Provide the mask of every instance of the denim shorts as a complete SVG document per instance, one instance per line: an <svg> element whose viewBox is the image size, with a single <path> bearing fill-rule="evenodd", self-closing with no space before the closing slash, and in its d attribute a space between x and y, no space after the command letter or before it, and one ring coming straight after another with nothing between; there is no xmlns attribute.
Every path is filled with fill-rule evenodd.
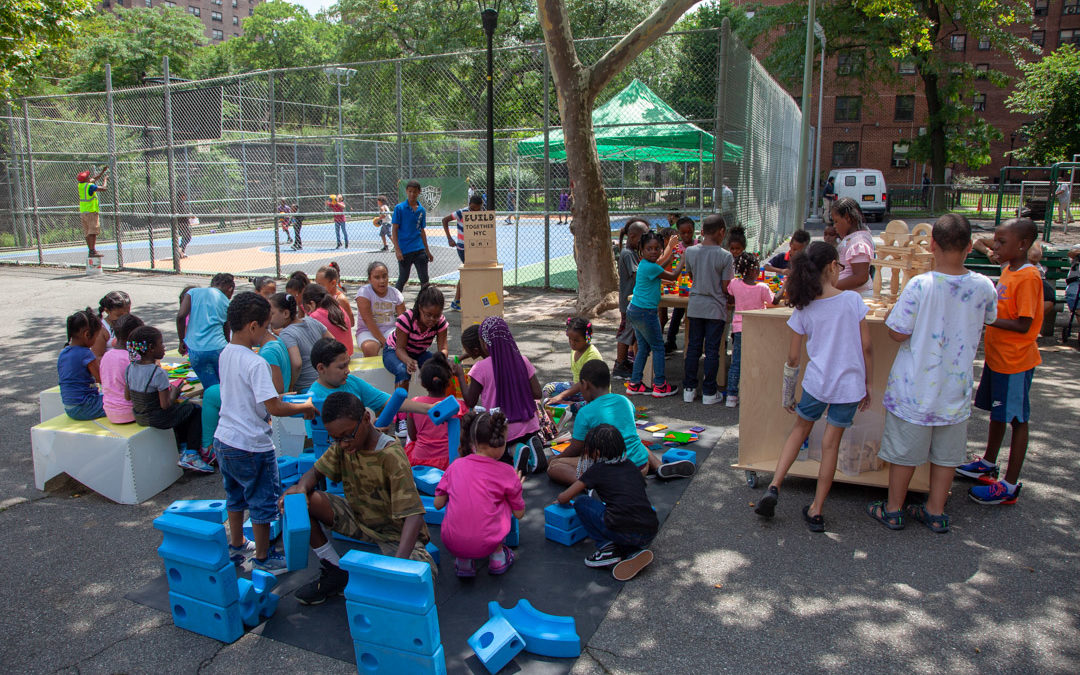
<svg viewBox="0 0 1080 675"><path fill-rule="evenodd" d="M65 411L70 418L77 420L91 420L100 418L106 416L103 406L103 398L101 392L93 392L80 404L73 406L65 406Z"/></svg>
<svg viewBox="0 0 1080 675"><path fill-rule="evenodd" d="M214 447L221 473L227 497L227 512L241 512L248 509L253 524L268 524L276 520L279 515L277 503L282 491L275 451L251 452L232 447L215 438Z"/></svg>
<svg viewBox="0 0 1080 675"><path fill-rule="evenodd" d="M847 428L851 426L860 402L837 404L839 403L829 404L818 400L804 390L802 396L796 408L796 413L804 420L815 422L828 410L827 417L827 423L838 428Z"/></svg>

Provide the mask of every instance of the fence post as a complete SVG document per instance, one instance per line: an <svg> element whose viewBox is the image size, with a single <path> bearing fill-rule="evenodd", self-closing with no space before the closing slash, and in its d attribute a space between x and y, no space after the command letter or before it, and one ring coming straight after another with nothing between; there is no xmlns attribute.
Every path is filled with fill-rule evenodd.
<svg viewBox="0 0 1080 675"><path fill-rule="evenodd" d="M166 144L168 196L171 246L174 272L180 272L179 253L177 242L177 235L178 225L176 213L175 188L175 166L173 142L172 114L171 103L170 76L168 59L166 55L163 59L164 93L164 119L166 130Z"/></svg>
<svg viewBox="0 0 1080 675"><path fill-rule="evenodd" d="M544 167L544 289L550 289L550 203L551 181L550 146L549 140L550 128L550 87L551 87L548 55L545 47L543 51L543 76L542 80L544 89L543 100Z"/></svg>
<svg viewBox="0 0 1080 675"><path fill-rule="evenodd" d="M269 122L271 165L271 211L275 210L279 197L277 166L277 154L275 96L275 83L274 72L270 71L268 75ZM275 260L275 273L276 277L281 277L281 263L280 232L276 217L273 217L272 222L274 234Z"/></svg>
<svg viewBox="0 0 1080 675"><path fill-rule="evenodd" d="M299 175L298 152L298 146L297 139L294 135L293 142L293 160L294 182L294 193L296 200L296 207L299 207L300 194L299 189Z"/></svg>
<svg viewBox="0 0 1080 675"><path fill-rule="evenodd" d="M23 118L25 131L26 145L32 214L38 257L39 265L43 263L43 257L41 239L40 216L39 218L36 189L36 176L33 161L32 139L29 122L29 109L27 100L23 98Z"/></svg>
<svg viewBox="0 0 1080 675"><path fill-rule="evenodd" d="M5 103L5 111L12 148L12 153L15 157L15 162L7 162L9 178L8 184L9 200L12 211L12 220L13 232L20 247L25 247L27 239L25 224L21 182L19 178L22 168L22 154L20 150L19 135L18 127L10 101Z"/></svg>
<svg viewBox="0 0 1080 675"><path fill-rule="evenodd" d="M725 131L726 127L726 102L724 95L727 89L727 72L730 60L729 51L731 32L730 21L726 16L722 22L718 37L719 41L717 59L717 83L715 97L715 119L713 153L713 211L718 213L722 208L724 178L723 169ZM729 223L728 228L734 227L736 223ZM735 207L737 213L737 201Z"/></svg>
<svg viewBox="0 0 1080 675"><path fill-rule="evenodd" d="M122 233L119 213L119 184L116 166L116 156L114 106L111 71L111 64L105 63L105 70L107 115L107 137L109 170L114 180L114 185L111 194L113 206L113 221L117 258L117 269L123 269Z"/></svg>
<svg viewBox="0 0 1080 675"><path fill-rule="evenodd" d="M402 76L401 61L395 61L395 71L396 83L395 87L396 95L396 119L397 149L396 153L397 161L397 179L399 182L402 178L403 156L403 130L402 107ZM393 198L395 202L397 198L396 194Z"/></svg>
<svg viewBox="0 0 1080 675"><path fill-rule="evenodd" d="M375 183L375 193L376 197L381 195L380 186L380 178L381 168L379 162L379 147L380 141L376 139L373 142L374 147L375 169L375 174L376 178Z"/></svg>

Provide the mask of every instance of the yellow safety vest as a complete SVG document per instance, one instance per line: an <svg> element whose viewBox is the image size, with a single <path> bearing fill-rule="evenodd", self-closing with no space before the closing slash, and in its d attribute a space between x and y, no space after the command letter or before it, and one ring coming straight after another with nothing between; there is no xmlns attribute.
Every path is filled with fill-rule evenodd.
<svg viewBox="0 0 1080 675"><path fill-rule="evenodd" d="M79 209L81 213L98 213L100 210L99 199L97 189L91 196L89 189L92 183L87 182L78 183L79 199Z"/></svg>

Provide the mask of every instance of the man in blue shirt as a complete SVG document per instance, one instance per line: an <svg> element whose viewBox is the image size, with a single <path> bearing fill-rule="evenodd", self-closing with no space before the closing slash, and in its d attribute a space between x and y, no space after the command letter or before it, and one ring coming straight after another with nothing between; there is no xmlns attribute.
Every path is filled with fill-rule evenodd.
<svg viewBox="0 0 1080 675"><path fill-rule="evenodd" d="M396 205L392 215L392 238L399 269L399 277L396 287L399 291L403 291L411 273L411 268L415 265L421 285L426 286L429 280L428 263L435 259L428 246L426 234L426 211L418 200L421 189L420 182L411 179L406 185L407 200Z"/></svg>

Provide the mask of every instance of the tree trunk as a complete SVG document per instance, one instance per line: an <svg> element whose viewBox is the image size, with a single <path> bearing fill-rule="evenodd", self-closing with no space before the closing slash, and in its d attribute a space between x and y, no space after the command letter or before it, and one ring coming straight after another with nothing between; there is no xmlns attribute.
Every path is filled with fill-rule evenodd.
<svg viewBox="0 0 1080 675"><path fill-rule="evenodd" d="M938 76L934 74L925 74L923 78L927 104L927 133L929 137L930 147L931 181L935 186L945 185L946 153L946 128L942 117L943 105L938 88ZM929 206L933 212L939 212L945 210L945 190L937 186L932 192L932 202Z"/></svg>

